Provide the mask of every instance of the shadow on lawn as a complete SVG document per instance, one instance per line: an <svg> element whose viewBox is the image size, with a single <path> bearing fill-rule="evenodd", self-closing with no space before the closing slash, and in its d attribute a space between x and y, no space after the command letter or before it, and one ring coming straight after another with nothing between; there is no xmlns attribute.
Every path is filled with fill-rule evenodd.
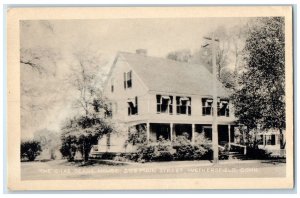
<svg viewBox="0 0 300 198"><path fill-rule="evenodd" d="M269 164L275 164L273 165L281 163L286 163L286 159L284 158L278 158L276 159L272 159L263 161L260 163Z"/></svg>
<svg viewBox="0 0 300 198"><path fill-rule="evenodd" d="M109 166L123 166L128 165L127 163L123 162L116 161L110 160L94 159L86 162L84 162L80 160L71 162L65 161L62 162L58 164L61 165L72 166L81 167L88 167L100 165Z"/></svg>

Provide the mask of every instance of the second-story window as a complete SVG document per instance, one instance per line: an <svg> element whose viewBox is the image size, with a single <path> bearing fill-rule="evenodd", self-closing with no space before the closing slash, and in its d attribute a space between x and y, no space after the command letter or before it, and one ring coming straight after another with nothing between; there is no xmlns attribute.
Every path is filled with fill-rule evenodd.
<svg viewBox="0 0 300 198"><path fill-rule="evenodd" d="M226 99L218 99L217 106L218 117L219 116L224 116L229 117L229 101ZM213 115L213 106L212 108L213 103L213 99L209 98L202 98L202 115L206 116L207 115Z"/></svg>
<svg viewBox="0 0 300 198"><path fill-rule="evenodd" d="M124 72L124 89L129 88L133 87L132 86L132 71L128 71L130 72Z"/></svg>
<svg viewBox="0 0 300 198"><path fill-rule="evenodd" d="M156 95L157 105L157 113L167 113L172 114L173 112L173 96L161 95Z"/></svg>
<svg viewBox="0 0 300 198"><path fill-rule="evenodd" d="M131 115L137 115L138 113L138 98L136 97L133 99L129 99L127 103L128 103L128 113L129 117Z"/></svg>
<svg viewBox="0 0 300 198"><path fill-rule="evenodd" d="M224 116L229 117L229 101L224 99L221 99L219 103L218 101L218 116Z"/></svg>
<svg viewBox="0 0 300 198"><path fill-rule="evenodd" d="M209 98L202 98L202 115L204 116L208 115L212 115L212 107L213 99Z"/></svg>
<svg viewBox="0 0 300 198"><path fill-rule="evenodd" d="M176 96L176 106L177 114L184 114L191 115L191 97Z"/></svg>

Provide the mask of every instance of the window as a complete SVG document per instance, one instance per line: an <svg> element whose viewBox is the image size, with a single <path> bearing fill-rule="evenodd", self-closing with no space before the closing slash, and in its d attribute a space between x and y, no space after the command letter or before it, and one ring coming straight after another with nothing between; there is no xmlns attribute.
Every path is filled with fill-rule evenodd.
<svg viewBox="0 0 300 198"><path fill-rule="evenodd" d="M129 99L127 103L128 103L128 113L129 117L131 115L137 115L138 113L138 98L136 97L133 99Z"/></svg>
<svg viewBox="0 0 300 198"><path fill-rule="evenodd" d="M157 106L157 113L167 113L172 114L173 112L173 96L157 95L156 94Z"/></svg>
<svg viewBox="0 0 300 198"><path fill-rule="evenodd" d="M202 98L202 115L204 116L208 115L212 115L212 106L213 100L210 98Z"/></svg>
<svg viewBox="0 0 300 198"><path fill-rule="evenodd" d="M275 135L273 134L271 135L266 135L266 145L275 145L276 141L275 143Z"/></svg>
<svg viewBox="0 0 300 198"><path fill-rule="evenodd" d="M229 100L225 99L218 99L217 105L218 115L219 116L224 116L229 117ZM213 106L212 108L213 103L213 99L211 98L202 98L202 115L204 116L209 115L213 115Z"/></svg>
<svg viewBox="0 0 300 198"><path fill-rule="evenodd" d="M124 89L129 88L133 87L132 86L132 71L128 71L130 72L124 72Z"/></svg>
<svg viewBox="0 0 300 198"><path fill-rule="evenodd" d="M191 115L191 97L188 97L176 96L176 106L177 114L184 114Z"/></svg>
<svg viewBox="0 0 300 198"><path fill-rule="evenodd" d="M229 117L229 101L227 100L221 99L219 103L218 101L218 116L224 116Z"/></svg>

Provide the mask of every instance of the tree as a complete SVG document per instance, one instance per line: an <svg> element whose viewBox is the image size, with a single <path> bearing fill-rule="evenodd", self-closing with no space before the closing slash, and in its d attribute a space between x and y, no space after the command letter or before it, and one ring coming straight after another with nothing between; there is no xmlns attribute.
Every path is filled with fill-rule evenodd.
<svg viewBox="0 0 300 198"><path fill-rule="evenodd" d="M76 149L82 153L84 161L87 161L91 149L93 145L97 144L99 138L106 134L110 133L114 131L114 125L108 117L109 113L111 111L110 106L102 95L102 86L104 81L105 73L102 69L106 62L100 53L89 50L79 51L73 54L74 60L71 66L72 73L69 75L67 80L71 86L70 86L74 91L75 98L74 109L78 109L79 111L76 117L70 119L66 125L62 129L63 133L62 137L62 141L67 141L71 140L67 136L74 136L76 140L73 144L76 144ZM60 149L65 153L65 147L74 148L67 143L63 142L64 148Z"/></svg>
<svg viewBox="0 0 300 198"><path fill-rule="evenodd" d="M218 78L220 78L221 72L222 69L228 65L229 58L228 58L230 51L231 42L230 37L227 30L224 26L220 26L217 28L211 33L208 35L214 34L215 38L219 39L218 45L216 45L216 56L217 74ZM211 73L212 71L212 61L211 63L212 57L212 52L210 46L203 48L201 48L194 53L191 59L191 63L196 63L204 65Z"/></svg>
<svg viewBox="0 0 300 198"><path fill-rule="evenodd" d="M43 130L39 130L34 133L34 139L40 142L41 147L43 151L44 152L40 155L44 154L48 155L46 157L50 159L54 159L56 158L55 151L57 151L60 145L60 139L58 133L51 131L47 129L41 129ZM44 153L45 152L47 153Z"/></svg>
<svg viewBox="0 0 300 198"><path fill-rule="evenodd" d="M191 51L188 49L182 49L184 50L179 50L168 53L167 58L173 60L181 62L190 62L192 55Z"/></svg>
<svg viewBox="0 0 300 198"><path fill-rule="evenodd" d="M48 21L26 21L20 21L20 77L21 85L20 83L21 101L21 119L22 137L26 136L34 131L44 128L42 125L46 125L51 111L55 110L55 108L65 101L66 91L64 85L58 75L58 71L59 67L57 66L62 57L59 49L53 44L56 42L57 38L56 28Z"/></svg>
<svg viewBox="0 0 300 198"><path fill-rule="evenodd" d="M25 141L21 142L21 159L25 157L30 161L34 161L35 159L40 153L42 151L41 147L40 142L39 142L35 140L28 140L30 141Z"/></svg>
<svg viewBox="0 0 300 198"><path fill-rule="evenodd" d="M88 161L89 154L91 150L92 146L98 143L98 139L107 134L115 132L115 126L111 119L107 118L109 109L108 105L104 101L106 100L102 99L97 100L95 99L91 106L94 106L93 111L89 111L88 114L75 117L69 120L62 129L62 134L61 138L62 142L62 146L60 150L63 156L68 157L71 161L74 157L75 151L77 150L81 152L83 156L84 162Z"/></svg>
<svg viewBox="0 0 300 198"><path fill-rule="evenodd" d="M250 22L245 47L243 53L245 70L239 77L239 82L235 92L232 96L232 101L235 107L235 114L239 119L240 122L248 127L248 130L261 128L262 129L278 129L281 134L285 127L285 53L284 49L285 45L284 24L284 18L278 17L272 17L268 18L260 18Z"/></svg>

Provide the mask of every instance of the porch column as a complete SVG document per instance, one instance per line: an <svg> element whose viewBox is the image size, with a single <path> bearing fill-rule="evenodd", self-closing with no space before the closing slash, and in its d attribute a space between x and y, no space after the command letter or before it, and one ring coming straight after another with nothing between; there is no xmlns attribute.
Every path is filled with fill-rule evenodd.
<svg viewBox="0 0 300 198"><path fill-rule="evenodd" d="M231 147L231 126L229 123L228 128L228 144L230 150Z"/></svg>
<svg viewBox="0 0 300 198"><path fill-rule="evenodd" d="M195 124L192 124L192 139L191 137L192 141L192 144L194 144L195 140Z"/></svg>
<svg viewBox="0 0 300 198"><path fill-rule="evenodd" d="M170 140L172 143L173 139L173 125L175 124L171 123L170 124Z"/></svg>
<svg viewBox="0 0 300 198"><path fill-rule="evenodd" d="M150 126L149 122L146 123L147 137L147 141L149 144L150 136Z"/></svg>

